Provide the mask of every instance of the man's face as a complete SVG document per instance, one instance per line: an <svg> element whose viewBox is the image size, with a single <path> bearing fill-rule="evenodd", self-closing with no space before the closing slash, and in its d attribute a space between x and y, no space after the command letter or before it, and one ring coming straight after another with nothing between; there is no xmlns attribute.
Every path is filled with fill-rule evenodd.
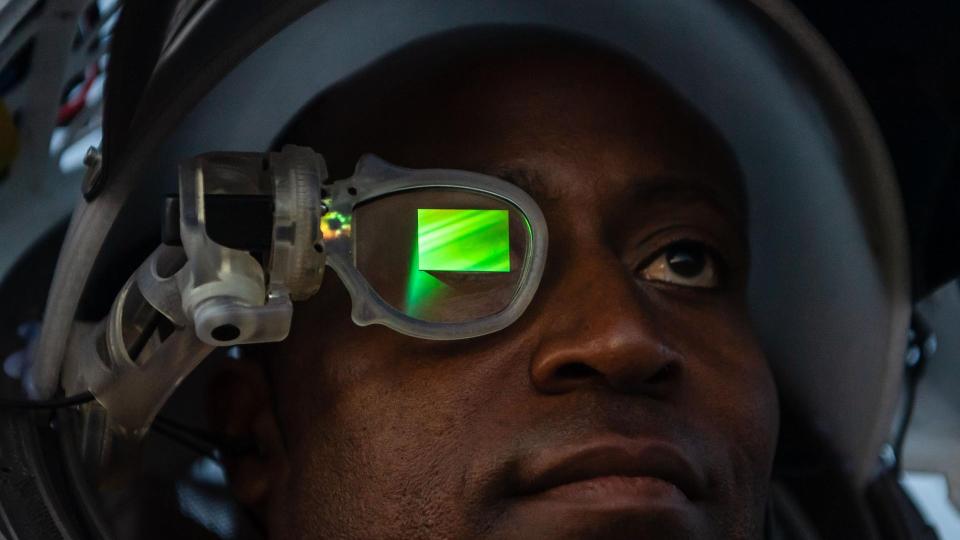
<svg viewBox="0 0 960 540"><path fill-rule="evenodd" d="M291 336L267 357L270 386L256 376L235 377L218 409L228 431L255 433L267 455L232 460L228 471L239 498L259 511L275 538L722 538L759 537L778 423L776 396L770 373L748 321L745 294L748 259L737 169L718 137L691 110L639 70L614 59L589 55L534 54L477 63L450 81L423 82L419 90L376 119L375 133L350 135L352 142L339 141L345 156L371 151L400 166L454 168L483 172L516 182L536 199L546 217L551 238L544 277L529 310L508 329L480 338L449 342L418 340L378 326L360 328L349 321L350 297L331 271L316 298L297 306Z"/></svg>

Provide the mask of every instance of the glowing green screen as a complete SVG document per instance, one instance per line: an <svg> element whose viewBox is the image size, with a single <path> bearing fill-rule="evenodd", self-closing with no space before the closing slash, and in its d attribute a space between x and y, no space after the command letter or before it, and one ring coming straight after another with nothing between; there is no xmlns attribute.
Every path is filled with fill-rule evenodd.
<svg viewBox="0 0 960 540"><path fill-rule="evenodd" d="M509 217L507 210L431 209L418 209L418 227L417 240L418 266L421 271L491 272L510 272Z"/></svg>

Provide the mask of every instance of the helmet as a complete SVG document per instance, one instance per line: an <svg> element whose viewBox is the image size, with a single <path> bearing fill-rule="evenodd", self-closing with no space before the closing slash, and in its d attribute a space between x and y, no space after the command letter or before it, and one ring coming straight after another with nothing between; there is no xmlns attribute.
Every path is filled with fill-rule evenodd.
<svg viewBox="0 0 960 540"><path fill-rule="evenodd" d="M323 194L302 197L300 189L323 182L326 170L314 154L295 148L269 154L269 169L277 184L261 192L264 176L247 175L276 145L285 128L315 96L409 44L443 34L480 33L503 27L547 29L586 37L638 58L717 127L742 165L749 197L753 264L749 295L753 320L772 365L782 397L827 440L854 492L861 493L882 474L881 450L888 438L900 389L910 307L906 230L892 168L874 122L851 78L824 42L794 9L780 0L665 2L658 0L613 0L595 5L572 1L487 2L411 0L403 3L294 0L272 3L211 1L129 4L117 31L107 87L102 154L94 154L59 256L37 342L24 371L24 387L34 399L82 393L111 378L91 377L91 357L76 351L97 350L98 326L125 319L123 303L137 295L169 307L169 318L195 323L195 334L176 368L158 369L98 399L110 414L87 415L82 426L68 414L57 417L98 456L123 452L103 437L139 436L184 377L217 345L280 339L299 294L307 295L317 285L296 280L303 268L323 269L319 257L289 261L317 238L271 238L290 248L269 271L276 289L265 289L263 270L254 259L235 260L232 267L249 266L249 286L209 294L198 262L189 285L171 286L162 267L176 257L157 246L157 207L166 194L178 192L177 170L180 163L178 220L189 267L204 257L190 246L212 241L209 226L192 237L186 224L214 188L185 191L197 175L245 182L243 195L288 192L289 219L327 215ZM363 190L362 179L416 182L416 175L370 159L341 190ZM266 299L255 313L204 301L247 294ZM488 190L510 200L532 232L537 230L537 210L495 185ZM360 316L426 337L432 329L413 329L368 306ZM249 330L239 323L228 339L216 340L216 332L236 320L249 321ZM129 404L146 392L154 397L140 409ZM535 253L546 234L531 236L529 253ZM490 332L510 322L506 318L481 329ZM481 185L485 178L463 178L464 185ZM531 261L523 276L536 276L536 264ZM128 412L137 418L127 423L116 420ZM229 255L217 251L214 267ZM220 160L214 152L236 153Z"/></svg>

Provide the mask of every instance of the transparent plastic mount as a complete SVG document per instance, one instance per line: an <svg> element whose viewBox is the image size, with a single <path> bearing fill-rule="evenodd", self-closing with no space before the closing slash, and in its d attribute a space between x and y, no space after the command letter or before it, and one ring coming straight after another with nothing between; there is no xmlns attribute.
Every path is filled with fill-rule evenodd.
<svg viewBox="0 0 960 540"><path fill-rule="evenodd" d="M180 305L181 292L178 284L190 270L187 264L183 264L183 252L178 248L161 246L142 264L121 290L99 332L99 344L88 350L81 378L107 413L108 419L103 433L90 435L87 439L102 441L99 462L110 461L112 456L105 454L115 439L136 441L144 436L159 410L183 380L215 347L198 339ZM165 270L181 265L180 269L172 275Z"/></svg>
<svg viewBox="0 0 960 540"><path fill-rule="evenodd" d="M122 287L107 318L93 332L98 338L76 340L83 345L74 354L82 357L71 386L92 391L107 417L106 422L88 422L102 428L84 435L86 446L102 465L125 453L112 450L114 443L136 442L144 435L161 407L184 379L217 346L282 341L288 334L293 311L292 298L305 298L315 293L322 279L325 258L313 247L319 242L320 186L327 176L322 157L308 149L292 147L272 154L225 152L204 154L182 163L180 170L180 223L182 248L160 246ZM208 195L271 195L274 204L271 252L266 257L267 269L249 252L224 246L211 239L206 226L205 202ZM91 419L101 414L93 407L86 412Z"/></svg>
<svg viewBox="0 0 960 540"><path fill-rule="evenodd" d="M359 325L381 324L406 335L427 339L448 340L476 337L503 329L522 315L536 292L545 264L548 241L547 225L541 211L530 196L510 182L479 173L448 169L410 169L394 166L370 153L360 158L353 176L324 185L327 170L322 157L310 149L288 145L279 153L270 154L269 167L263 167L260 154L220 153L200 155L181 169L181 232L190 270L182 275L183 311L193 322L198 338L215 346L283 340L288 332L293 309L290 300L306 300L319 290L325 264L335 270L352 298L352 320ZM517 208L527 220L529 239L516 294L503 311L474 321L455 323L428 322L410 317L394 308L379 296L357 268L354 255L354 239L349 232L325 240L322 230L334 220L351 224L356 206L391 193L424 188L443 188L470 191L502 199ZM240 194L269 192L275 196L273 241L267 273L248 253L220 246L207 236L203 225L203 195L219 193Z"/></svg>
<svg viewBox="0 0 960 540"><path fill-rule="evenodd" d="M181 237L183 248L160 246L139 268L119 294L108 317L94 333L103 338L83 340L82 367L72 386L91 389L108 416L101 432L85 434L89 440L100 440L100 462L110 459L103 452L124 441L136 442L145 434L154 417L184 378L217 346L281 341L288 335L293 310L292 299L307 299L318 291L326 264L335 270L352 298L352 319L359 325L381 324L407 335L434 340L464 339L495 332L516 321L531 302L543 273L548 239L545 218L531 197L513 184L487 175L457 170L413 170L393 166L370 154L361 158L352 177L324 185L326 169L321 156L306 148L289 147L268 156L252 153L218 153L201 155L185 163L180 171ZM516 292L504 310L477 320L459 323L437 323L414 319L395 309L376 293L355 265L352 229L353 210L362 203L393 193L424 188L460 189L499 198L515 206L527 219L529 239ZM207 235L203 199L208 194L251 195L274 194L273 240L266 270L252 254L218 244ZM324 240L323 231L333 231L333 219L339 232Z"/></svg>
<svg viewBox="0 0 960 540"><path fill-rule="evenodd" d="M546 221L540 209L532 198L517 186L499 178L468 171L448 169L410 169L394 166L370 153L360 158L353 176L324 187L329 196L323 201L329 211L322 220L332 215L345 222L352 222L354 209L360 204L382 196L406 190L430 188L449 188L480 193L499 198L515 206L527 220L530 236L517 291L507 307L497 313L477 320L459 323L428 322L410 317L394 308L378 295L356 267L353 238L348 234L323 241L327 265L334 269L352 297L352 320L359 325L381 324L403 334L425 339L448 340L472 338L498 331L515 322L524 312L536 293L547 257L548 235Z"/></svg>
<svg viewBox="0 0 960 540"><path fill-rule="evenodd" d="M324 270L324 255L313 247L319 243L320 185L326 178L326 168L322 157L308 149L287 146L283 151L266 156L254 153L214 153L201 155L183 164L180 171L181 238L187 257L187 271L178 274L183 311L193 323L197 337L203 342L216 346L282 341L287 336L293 312L292 301L311 297L319 288ZM271 194L274 204L274 217L271 253L266 271L250 253L220 245L210 238L205 227L205 196L217 194L242 195Z"/></svg>

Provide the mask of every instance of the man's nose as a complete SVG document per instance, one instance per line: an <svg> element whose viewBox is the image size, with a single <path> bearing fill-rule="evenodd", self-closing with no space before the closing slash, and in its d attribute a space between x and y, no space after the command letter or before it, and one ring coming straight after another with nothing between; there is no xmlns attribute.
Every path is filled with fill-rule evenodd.
<svg viewBox="0 0 960 540"><path fill-rule="evenodd" d="M622 393L665 396L682 376L684 365L683 357L665 338L658 326L656 301L646 296L629 271L614 254L608 253L579 259L587 262L568 266L548 295L540 323L542 338L531 362L531 380L539 392L555 394L570 392L587 385L602 385Z"/></svg>

